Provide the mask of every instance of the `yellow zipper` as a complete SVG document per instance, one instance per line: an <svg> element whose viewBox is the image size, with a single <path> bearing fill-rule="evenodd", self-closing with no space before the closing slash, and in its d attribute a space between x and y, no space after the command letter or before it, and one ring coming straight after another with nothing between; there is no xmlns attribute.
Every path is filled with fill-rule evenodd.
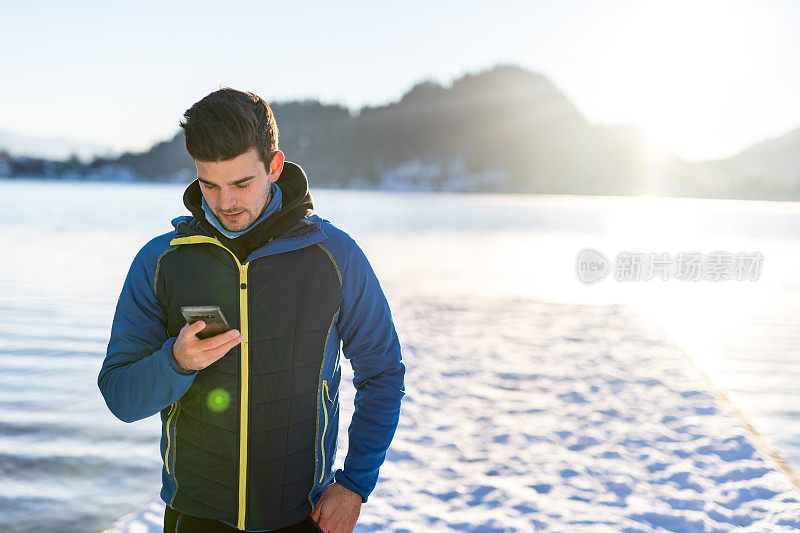
<svg viewBox="0 0 800 533"><path fill-rule="evenodd" d="M208 243L217 245L231 253L239 269L239 278L240 332L244 338L240 344L241 352L241 365L240 370L241 384L240 407L239 458L238 506L237 529L245 530L246 500L247 448L249 404L248 399L249 389L248 321L247 292L247 274L249 263L241 264L235 254L221 243L218 239L200 235L195 235L184 237L174 238L169 245L182 244Z"/></svg>
<svg viewBox="0 0 800 533"><path fill-rule="evenodd" d="M241 348L241 368L240 372L241 380L240 414L239 471L239 508L237 528L241 530L245 530L246 492L247 447L249 404L248 398L249 390L248 318L247 295L247 271L249 263L239 264L240 272L240 323L243 340L240 344Z"/></svg>
<svg viewBox="0 0 800 533"><path fill-rule="evenodd" d="M170 474L168 459L170 446L170 425L171 419L177 409L177 402L171 405L166 423L167 445L164 456L164 461L167 474Z"/></svg>
<svg viewBox="0 0 800 533"><path fill-rule="evenodd" d="M325 470L325 460L324 441L326 429L327 429L328 421L327 405L323 402L324 416L324 423L322 436L321 443L322 467L320 475L319 482L321 483L323 479ZM327 380L323 380L322 386L323 394L323 400L325 399L324 397L327 396L327 401L332 404L332 400L330 398L329 390Z"/></svg>

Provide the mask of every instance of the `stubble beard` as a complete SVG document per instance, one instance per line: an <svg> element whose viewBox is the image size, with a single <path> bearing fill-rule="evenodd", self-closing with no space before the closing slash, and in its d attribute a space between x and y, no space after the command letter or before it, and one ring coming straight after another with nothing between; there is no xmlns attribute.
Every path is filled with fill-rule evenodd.
<svg viewBox="0 0 800 533"><path fill-rule="evenodd" d="M232 223L234 227L228 227L226 223L231 223L225 220L224 215L221 214L217 216L222 222L224 227L229 231L238 232L250 228L255 221L264 213L271 200L271 182L267 189L267 197L261 209L258 214L250 220L249 219L243 227L238 227L238 223L244 223L244 221L233 221ZM250 211L246 209L244 211L244 216L249 216Z"/></svg>

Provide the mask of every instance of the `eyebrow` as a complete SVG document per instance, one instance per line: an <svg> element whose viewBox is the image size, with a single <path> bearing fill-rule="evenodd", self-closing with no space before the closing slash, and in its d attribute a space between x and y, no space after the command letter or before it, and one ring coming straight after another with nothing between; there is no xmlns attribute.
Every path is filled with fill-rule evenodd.
<svg viewBox="0 0 800 533"><path fill-rule="evenodd" d="M244 177L237 180L231 183L230 185L237 185L249 180L250 180L256 177L258 177L254 175ZM210 185L217 185L206 180L199 176L196 178L201 182Z"/></svg>

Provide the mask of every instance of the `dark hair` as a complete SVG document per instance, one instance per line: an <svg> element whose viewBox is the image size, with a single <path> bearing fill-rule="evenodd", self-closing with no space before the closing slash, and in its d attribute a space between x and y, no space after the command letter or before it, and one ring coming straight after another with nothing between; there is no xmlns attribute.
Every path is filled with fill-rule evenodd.
<svg viewBox="0 0 800 533"><path fill-rule="evenodd" d="M184 114L184 120L180 122L180 126L184 131L186 148L191 157L200 161L223 161L232 159L254 148L267 168L278 148L278 128L270 106L257 95L226 87L209 94L190 107Z"/></svg>

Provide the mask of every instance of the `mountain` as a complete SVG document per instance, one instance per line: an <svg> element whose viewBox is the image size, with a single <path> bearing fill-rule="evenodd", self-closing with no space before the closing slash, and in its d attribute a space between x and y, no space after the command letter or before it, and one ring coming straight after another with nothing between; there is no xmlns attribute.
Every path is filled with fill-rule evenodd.
<svg viewBox="0 0 800 533"><path fill-rule="evenodd" d="M800 198L800 127L779 137L756 143L730 158L708 161L696 164L698 171L705 176L702 179L719 187L737 191L740 195L777 197L784 196Z"/></svg>
<svg viewBox="0 0 800 533"><path fill-rule="evenodd" d="M270 102L279 127L279 145L289 160L303 165L313 186L431 190L621 195L638 194L765 199L792 199L800 196L800 131L756 145L729 159L691 164L667 152L654 153L642 131L624 124L606 125L589 123L567 97L542 74L511 65L500 65L484 71L464 74L447 87L426 79L412 86L397 102L362 108L354 113L344 106L323 104L313 100ZM4 174L83 177L87 179L131 179L187 181L195 176L194 164L185 149L182 129L174 136L141 153L125 153L117 157L95 158L89 165L56 165L43 161L6 161Z"/></svg>
<svg viewBox="0 0 800 533"><path fill-rule="evenodd" d="M447 88L428 80L416 84L397 102L362 109L353 116L346 107L310 101L271 102L280 132L280 146L288 159L302 164L315 184L326 186L377 187L441 190L472 190L524 192L627 194L641 192L640 176L646 164L642 150L644 136L637 129L625 126L601 126L589 124L571 102L545 76L506 64L486 71L462 76ZM126 154L115 160L104 160L99 163L124 164L145 179L166 179L192 175L193 166L183 147L183 134L179 131L175 137L141 154Z"/></svg>

